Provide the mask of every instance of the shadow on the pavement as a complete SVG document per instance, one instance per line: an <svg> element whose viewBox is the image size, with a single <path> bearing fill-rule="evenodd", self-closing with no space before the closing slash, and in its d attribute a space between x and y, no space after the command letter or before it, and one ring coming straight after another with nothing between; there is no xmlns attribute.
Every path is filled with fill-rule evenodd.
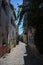
<svg viewBox="0 0 43 65"><path fill-rule="evenodd" d="M40 59L38 58L33 54L32 54L30 46L26 46L26 53L24 53L28 55L26 56L24 56L24 65L43 65L43 59L42 61L40 57Z"/></svg>

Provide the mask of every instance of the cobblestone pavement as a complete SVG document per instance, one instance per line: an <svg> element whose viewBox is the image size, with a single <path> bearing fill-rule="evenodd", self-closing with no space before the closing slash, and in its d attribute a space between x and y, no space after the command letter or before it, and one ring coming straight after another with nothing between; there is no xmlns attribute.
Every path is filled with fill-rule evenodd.
<svg viewBox="0 0 43 65"><path fill-rule="evenodd" d="M12 52L8 54L4 57L6 58L0 58L0 65L43 65L43 58L38 56L40 55L38 54L37 56L35 52L35 55L33 52L35 51L32 52L31 48L29 47L31 46L28 46L25 44L21 42L19 42L19 45L18 45L10 51Z"/></svg>
<svg viewBox="0 0 43 65"><path fill-rule="evenodd" d="M27 54L23 54L26 52L25 46L27 46L25 44L20 42L20 44L16 46L16 47L11 50L11 53L7 54L8 55L4 58L1 58L0 61L0 65L24 65L24 58L23 57Z"/></svg>

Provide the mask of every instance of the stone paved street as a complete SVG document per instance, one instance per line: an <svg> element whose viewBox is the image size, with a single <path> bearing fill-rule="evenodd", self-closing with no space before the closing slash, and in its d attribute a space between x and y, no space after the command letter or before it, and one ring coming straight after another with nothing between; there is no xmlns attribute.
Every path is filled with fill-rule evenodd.
<svg viewBox="0 0 43 65"><path fill-rule="evenodd" d="M20 42L20 44L16 46L16 47L11 50L11 53L7 54L7 56L3 59L2 57L0 60L0 65L23 65L24 64L24 60L23 56L27 55L23 53L27 52L26 51L25 47L26 45L25 44Z"/></svg>
<svg viewBox="0 0 43 65"><path fill-rule="evenodd" d="M0 58L0 65L43 65L43 58L39 58L41 57L35 55L35 54L32 53L35 51L31 52L31 48L28 46L25 45L27 44L20 42L19 41L19 45L18 45L10 51L12 52L8 54L4 57Z"/></svg>

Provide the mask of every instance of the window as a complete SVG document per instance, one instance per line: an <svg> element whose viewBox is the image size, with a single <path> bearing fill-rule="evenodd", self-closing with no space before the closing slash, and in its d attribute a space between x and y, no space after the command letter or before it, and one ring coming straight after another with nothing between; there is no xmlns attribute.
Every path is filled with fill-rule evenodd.
<svg viewBox="0 0 43 65"><path fill-rule="evenodd" d="M11 23L12 25L12 21L13 21L11 17Z"/></svg>
<svg viewBox="0 0 43 65"><path fill-rule="evenodd" d="M3 39L2 44L2 45L6 45L6 43L5 39Z"/></svg>
<svg viewBox="0 0 43 65"><path fill-rule="evenodd" d="M15 26L13 18L11 18L11 23L14 27Z"/></svg>
<svg viewBox="0 0 43 65"><path fill-rule="evenodd" d="M14 36L14 31L12 31L12 36Z"/></svg>

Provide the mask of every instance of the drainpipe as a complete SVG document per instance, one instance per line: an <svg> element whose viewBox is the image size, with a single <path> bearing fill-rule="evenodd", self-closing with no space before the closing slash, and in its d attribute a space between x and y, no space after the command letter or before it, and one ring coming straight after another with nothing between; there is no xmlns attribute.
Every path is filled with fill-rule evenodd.
<svg viewBox="0 0 43 65"><path fill-rule="evenodd" d="M1 25L1 8L2 0L0 0L0 27Z"/></svg>

